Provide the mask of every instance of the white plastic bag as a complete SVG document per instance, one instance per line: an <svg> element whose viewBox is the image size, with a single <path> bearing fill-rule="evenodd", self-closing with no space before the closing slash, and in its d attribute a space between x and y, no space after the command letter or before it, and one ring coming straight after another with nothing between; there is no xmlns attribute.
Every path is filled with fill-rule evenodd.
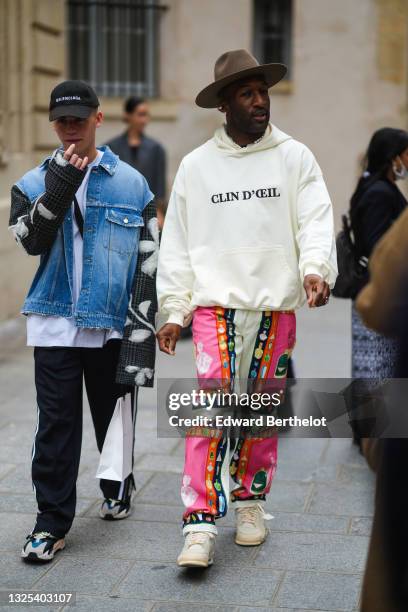
<svg viewBox="0 0 408 612"><path fill-rule="evenodd" d="M133 428L131 400L131 394L129 393L118 399L115 408L105 439L96 475L96 478L118 481L122 482L131 473L132 469L133 437Z"/></svg>

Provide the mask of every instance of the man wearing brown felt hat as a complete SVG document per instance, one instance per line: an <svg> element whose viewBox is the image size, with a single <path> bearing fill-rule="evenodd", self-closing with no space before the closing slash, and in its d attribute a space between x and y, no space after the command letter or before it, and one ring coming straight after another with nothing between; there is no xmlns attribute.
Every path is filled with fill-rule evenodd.
<svg viewBox="0 0 408 612"><path fill-rule="evenodd" d="M331 202L318 164L309 149L270 123L270 102L268 90L285 76L286 66L276 63L260 65L245 49L225 52L215 63L214 80L197 95L196 104L203 108L218 108L225 116L225 124L216 130L214 136L183 159L175 179L162 236L157 281L159 309L168 319L157 334L160 350L173 356L182 326L193 320L193 337L199 386L205 389L235 391L239 380L248 389L284 388L288 361L295 344L296 326L294 311L306 301L311 308L326 305L337 274L336 256ZM277 466L277 436L264 437L244 435L234 440L229 470L235 485L229 494L228 460L231 442L222 430L196 430L186 435L185 462L181 494L185 507L183 532L186 541L178 560L180 566L207 566L213 563L216 532L215 520L225 515L230 501L236 509L236 543L243 546L259 546L267 537L265 503Z"/></svg>

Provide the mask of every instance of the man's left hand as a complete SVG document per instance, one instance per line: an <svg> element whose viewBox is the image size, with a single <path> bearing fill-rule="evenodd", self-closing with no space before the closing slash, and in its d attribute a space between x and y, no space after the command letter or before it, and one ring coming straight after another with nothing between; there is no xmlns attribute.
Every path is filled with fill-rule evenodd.
<svg viewBox="0 0 408 612"><path fill-rule="evenodd" d="M318 275L313 274L309 274L305 276L303 284L306 292L307 298L307 302L310 308L318 307L326 305L328 303L330 295L330 289L328 284Z"/></svg>

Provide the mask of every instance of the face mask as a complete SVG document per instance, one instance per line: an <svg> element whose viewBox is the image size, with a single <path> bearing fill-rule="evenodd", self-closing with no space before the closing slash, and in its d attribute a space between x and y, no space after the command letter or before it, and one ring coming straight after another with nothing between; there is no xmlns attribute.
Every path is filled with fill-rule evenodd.
<svg viewBox="0 0 408 612"><path fill-rule="evenodd" d="M395 175L396 179L403 180L407 178L408 176L408 170L404 164L403 165L402 160L400 160L401 162L401 166L399 169L394 162L393 167L393 171Z"/></svg>

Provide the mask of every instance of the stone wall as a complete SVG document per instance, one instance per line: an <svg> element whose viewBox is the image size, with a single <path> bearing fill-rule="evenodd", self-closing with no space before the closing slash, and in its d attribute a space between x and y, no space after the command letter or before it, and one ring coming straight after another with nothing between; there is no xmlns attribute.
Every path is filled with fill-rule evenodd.
<svg viewBox="0 0 408 612"><path fill-rule="evenodd" d="M316 155L325 174L334 205L336 225L347 205L357 177L360 160L374 130L385 125L408 127L407 102L408 86L407 79L408 1L400 0L293 0L294 10L292 82L271 90L271 119L282 129L308 145ZM0 187L0 321L17 313L37 261L20 252L7 232L10 186L21 174L40 160L57 143L46 114L50 89L66 75L66 20L64 0L0 0ZM169 153L168 183L169 189L181 157L210 137L223 118L218 111L205 111L194 106L194 99L199 90L212 80L214 60L225 50L244 47L252 49L252 0L162 0L169 8L161 14L160 76L161 97L151 103L153 120L148 131L163 143ZM106 121L98 132L98 144L124 129L121 119L122 99L101 99Z"/></svg>
<svg viewBox="0 0 408 612"><path fill-rule="evenodd" d="M47 117L48 95L51 88L62 78L65 71L65 15L64 0L0 0L0 212L0 320L9 319L17 314L38 262L36 258L27 256L16 244L8 229L10 187L17 178L36 163L55 143Z"/></svg>

